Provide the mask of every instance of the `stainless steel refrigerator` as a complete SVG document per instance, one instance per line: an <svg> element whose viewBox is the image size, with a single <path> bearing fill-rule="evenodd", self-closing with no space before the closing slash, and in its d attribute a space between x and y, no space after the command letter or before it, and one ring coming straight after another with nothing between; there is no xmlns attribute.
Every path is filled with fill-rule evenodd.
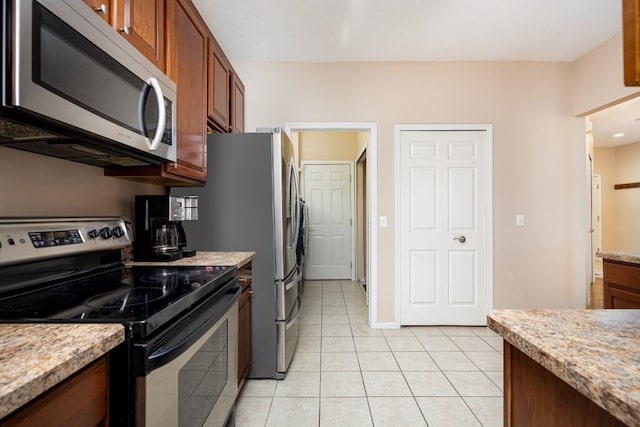
<svg viewBox="0 0 640 427"><path fill-rule="evenodd" d="M199 251L256 251L256 257L253 263L252 336L252 364L249 378L284 378L296 348L299 327L298 320L302 307L302 300L299 291L302 278L301 271L296 262L296 248L299 232L300 208L297 173L292 143L281 129L271 129L260 132L239 134L212 134L207 137L207 164L208 174L206 186L199 188L171 188L171 195L199 195L199 220L183 223L188 246Z"/></svg>

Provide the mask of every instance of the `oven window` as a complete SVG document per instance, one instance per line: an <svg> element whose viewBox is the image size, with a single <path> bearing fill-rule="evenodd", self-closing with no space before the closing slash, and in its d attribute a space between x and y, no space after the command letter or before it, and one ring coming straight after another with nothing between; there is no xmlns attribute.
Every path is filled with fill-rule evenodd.
<svg viewBox="0 0 640 427"><path fill-rule="evenodd" d="M228 319L218 329L179 371L178 380L178 392L179 426L202 426L223 391L228 379Z"/></svg>
<svg viewBox="0 0 640 427"><path fill-rule="evenodd" d="M33 18L33 78L34 82L63 98L116 124L139 134L152 138L155 134L158 120L158 111L154 93L147 84L75 30L34 1Z"/></svg>

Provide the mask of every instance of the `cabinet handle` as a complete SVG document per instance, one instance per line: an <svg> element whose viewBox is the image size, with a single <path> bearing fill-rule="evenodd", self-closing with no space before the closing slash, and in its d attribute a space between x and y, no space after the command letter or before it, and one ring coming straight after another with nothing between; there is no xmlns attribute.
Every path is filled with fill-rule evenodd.
<svg viewBox="0 0 640 427"><path fill-rule="evenodd" d="M255 291L252 290L248 291L249 296L250 295L253 295L255 293L253 292Z"/></svg>
<svg viewBox="0 0 640 427"><path fill-rule="evenodd" d="M129 35L130 33L130 27L128 26L124 26L118 31L125 33L123 34Z"/></svg>
<svg viewBox="0 0 640 427"><path fill-rule="evenodd" d="M102 4L98 7L95 7L94 10L99 13L105 14L106 15L108 11L106 4Z"/></svg>

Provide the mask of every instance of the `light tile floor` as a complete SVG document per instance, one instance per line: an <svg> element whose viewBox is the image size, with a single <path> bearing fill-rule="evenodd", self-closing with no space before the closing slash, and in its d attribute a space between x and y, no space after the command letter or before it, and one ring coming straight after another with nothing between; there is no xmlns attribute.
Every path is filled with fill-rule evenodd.
<svg viewBox="0 0 640 427"><path fill-rule="evenodd" d="M367 311L362 290L351 281L306 281L305 285L304 308L300 318L300 335L297 350L285 380L247 380L236 405L236 425L240 427L269 426L441 426L502 426L502 369L502 339L485 327L408 327L397 330L375 330L367 327Z"/></svg>

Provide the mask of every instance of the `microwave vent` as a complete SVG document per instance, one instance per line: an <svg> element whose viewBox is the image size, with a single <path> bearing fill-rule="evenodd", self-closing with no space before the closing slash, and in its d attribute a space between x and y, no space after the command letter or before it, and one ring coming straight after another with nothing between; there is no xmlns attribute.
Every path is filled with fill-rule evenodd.
<svg viewBox="0 0 640 427"><path fill-rule="evenodd" d="M0 120L0 138L12 140L34 140L55 139L60 138L60 136L43 130L33 126L25 125L7 120Z"/></svg>

